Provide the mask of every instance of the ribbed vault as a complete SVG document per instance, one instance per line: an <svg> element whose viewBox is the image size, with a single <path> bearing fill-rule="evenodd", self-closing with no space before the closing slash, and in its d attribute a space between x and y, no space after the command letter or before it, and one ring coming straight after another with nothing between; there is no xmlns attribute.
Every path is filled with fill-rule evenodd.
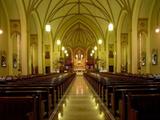
<svg viewBox="0 0 160 120"><path fill-rule="evenodd" d="M65 34L62 42L64 46L67 46L73 48L81 47L82 48L89 48L87 47L91 46L95 45L96 41L96 37L94 35L89 29L90 28L88 28L80 22L79 22L75 24L65 33Z"/></svg>
<svg viewBox="0 0 160 120"><path fill-rule="evenodd" d="M112 8L112 4L117 3L114 5L119 6L119 5L116 1L112 2L108 0L53 0L23 0L24 5L26 9L26 12L36 12L36 13L39 18L42 27L44 28L44 26L48 23L52 25L52 35L53 41L57 41L55 40L60 39L62 40L62 44L68 47L74 48L77 47L87 48L96 44L97 40L100 38L105 39L106 36L107 26L109 22L115 22L114 18L114 14ZM121 11L117 10L116 14ZM116 7L119 9L121 7Z"/></svg>
<svg viewBox="0 0 160 120"><path fill-rule="evenodd" d="M36 14L40 23L42 29L43 31L46 24L51 24L52 28L52 36L53 42L54 44L57 39L61 39L62 43L67 47L67 46L72 48L76 47L80 47L87 48L91 45L96 44L97 40L100 39L106 40L108 32L107 27L110 22L111 22L116 26L119 20L120 15L124 10L132 14L132 12L135 2L135 0L53 0L22 0L27 17L29 17L32 13Z"/></svg>

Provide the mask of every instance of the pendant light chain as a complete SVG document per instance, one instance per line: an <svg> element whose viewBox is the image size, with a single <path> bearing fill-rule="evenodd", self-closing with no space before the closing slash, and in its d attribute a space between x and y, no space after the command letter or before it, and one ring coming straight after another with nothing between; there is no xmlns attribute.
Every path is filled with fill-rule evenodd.
<svg viewBox="0 0 160 120"><path fill-rule="evenodd" d="M2 25L2 19L1 21L2 17L2 11L1 13L2 9L0 9L0 35L3 34ZM1 8L2 8L2 7L1 6Z"/></svg>

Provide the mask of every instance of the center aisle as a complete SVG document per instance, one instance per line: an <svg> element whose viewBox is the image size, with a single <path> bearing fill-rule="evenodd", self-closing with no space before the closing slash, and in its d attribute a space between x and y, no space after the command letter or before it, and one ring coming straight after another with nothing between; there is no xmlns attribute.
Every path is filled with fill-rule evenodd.
<svg viewBox="0 0 160 120"><path fill-rule="evenodd" d="M104 115L100 111L97 103L95 103L95 99L93 94L89 88L83 77L84 76L77 75L77 76L68 93L67 93L65 101L66 101L66 104L63 105L63 112L61 116L60 118L59 116L59 120L104 120Z"/></svg>

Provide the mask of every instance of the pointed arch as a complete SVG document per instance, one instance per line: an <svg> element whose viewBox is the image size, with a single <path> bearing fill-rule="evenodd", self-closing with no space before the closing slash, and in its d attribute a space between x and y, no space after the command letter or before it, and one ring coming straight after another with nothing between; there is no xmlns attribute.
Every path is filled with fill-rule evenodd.
<svg viewBox="0 0 160 120"><path fill-rule="evenodd" d="M24 4L21 0L16 0L17 5L18 7L18 11L20 16L21 30L21 40L22 42L21 47L23 48L21 51L22 58L21 56L22 66L21 64L22 68L22 74L27 75L29 72L29 63L25 61L28 60L26 61L30 60L28 58L28 44L27 40L28 36L27 31L27 20L26 13L25 9Z"/></svg>

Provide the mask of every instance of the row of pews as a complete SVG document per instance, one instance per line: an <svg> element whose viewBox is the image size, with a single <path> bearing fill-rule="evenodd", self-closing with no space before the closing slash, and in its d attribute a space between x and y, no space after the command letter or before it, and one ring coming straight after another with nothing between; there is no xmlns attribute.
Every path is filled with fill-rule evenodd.
<svg viewBox="0 0 160 120"><path fill-rule="evenodd" d="M156 79L158 78L148 75L139 75L131 74L111 73L84 73L85 77L92 86L111 113L114 115L115 119L120 120L160 120L160 79Z"/></svg>
<svg viewBox="0 0 160 120"><path fill-rule="evenodd" d="M69 85L75 77L75 73L64 73L62 74L58 74L38 75L33 75L13 77L14 76L1 77L0 82L0 120L48 120L51 115L51 113L55 110L58 105L58 103L64 94Z"/></svg>

